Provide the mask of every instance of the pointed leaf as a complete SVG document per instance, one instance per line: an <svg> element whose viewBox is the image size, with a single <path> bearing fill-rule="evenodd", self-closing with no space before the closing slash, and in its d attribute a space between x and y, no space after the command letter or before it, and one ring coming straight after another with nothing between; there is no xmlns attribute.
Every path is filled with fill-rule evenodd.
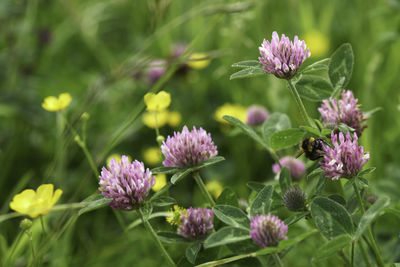
<svg viewBox="0 0 400 267"><path fill-rule="evenodd" d="M176 200L175 199L171 197L162 196L153 200L152 201L153 206L161 207L166 206L172 205L176 204Z"/></svg>
<svg viewBox="0 0 400 267"><path fill-rule="evenodd" d="M163 174L161 173L168 174L172 174L176 173L181 170L180 169L175 167L168 167L160 166L162 167L158 167L151 169L152 174Z"/></svg>
<svg viewBox="0 0 400 267"><path fill-rule="evenodd" d="M307 212L303 212L296 214L293 215L289 217L284 220L284 223L289 226L295 223L309 214L308 210Z"/></svg>
<svg viewBox="0 0 400 267"><path fill-rule="evenodd" d="M157 235L162 242L167 243L175 244L176 243L185 243L192 242L181 236L176 233L172 232L158 232Z"/></svg>
<svg viewBox="0 0 400 267"><path fill-rule="evenodd" d="M311 101L320 101L329 98L333 90L332 84L327 80L321 76L313 75L302 75L299 81L297 81L295 85L298 92L300 96L307 99Z"/></svg>
<svg viewBox="0 0 400 267"><path fill-rule="evenodd" d="M237 207L239 207L237 195L236 194L231 188L227 187L228 188L224 188L224 189L216 201L216 205L227 205Z"/></svg>
<svg viewBox="0 0 400 267"><path fill-rule="evenodd" d="M279 177L279 183L281 190L281 191L283 195L286 191L291 185L291 180L290 171L288 167L284 167L281 171Z"/></svg>
<svg viewBox="0 0 400 267"><path fill-rule="evenodd" d="M224 245L241 241L246 240L251 238L250 233L249 235L249 230L245 230L243 229L230 226L226 226L213 233L205 240L204 245L205 248L209 248Z"/></svg>
<svg viewBox="0 0 400 267"><path fill-rule="evenodd" d="M243 134L244 133L263 146L266 147L266 144L262 138L250 127L242 122L238 119L230 116L223 116L223 118L236 127L237 127L242 130Z"/></svg>
<svg viewBox="0 0 400 267"><path fill-rule="evenodd" d="M300 129L296 128L291 128L293 129L288 129L276 132L271 136L270 141L271 147L275 150L279 150L297 145L302 141L304 136L304 132Z"/></svg>
<svg viewBox="0 0 400 267"><path fill-rule="evenodd" d="M304 70L300 73L310 73L322 70L328 70L328 66L330 61L330 58L326 58L321 60L320 60L304 68Z"/></svg>
<svg viewBox="0 0 400 267"><path fill-rule="evenodd" d="M232 64L231 67L238 68L243 68L256 67L260 67L260 62L257 60L245 60L247 61L243 61Z"/></svg>
<svg viewBox="0 0 400 267"><path fill-rule="evenodd" d="M246 214L240 209L232 206L224 205L216 205L213 209L215 216L219 219L226 224L231 226L248 230L250 229L250 221Z"/></svg>
<svg viewBox="0 0 400 267"><path fill-rule="evenodd" d="M286 114L280 113L272 113L268 119L266 120L262 126L262 131L263 137L267 146L270 147L270 139L272 135L276 132L287 129L291 127L291 123L289 118Z"/></svg>
<svg viewBox="0 0 400 267"><path fill-rule="evenodd" d="M200 251L202 247L202 244L199 242L195 242L186 249L185 255L187 259L190 263L195 264L196 259L198 254Z"/></svg>
<svg viewBox="0 0 400 267"><path fill-rule="evenodd" d="M269 186L265 186L257 195L250 207L250 215L252 216L261 215L265 215L269 212L272 199L273 187L274 186L270 185Z"/></svg>
<svg viewBox="0 0 400 267"><path fill-rule="evenodd" d="M258 76L263 75L265 75L265 71L260 67L248 67L250 68L246 68L235 73L230 76L230 80L236 79L240 79L245 78Z"/></svg>
<svg viewBox="0 0 400 267"><path fill-rule="evenodd" d="M217 163L221 162L225 160L225 158L221 156L215 156L205 161L198 165L191 168L190 169L192 172L195 171L199 170L203 168L208 167Z"/></svg>
<svg viewBox="0 0 400 267"><path fill-rule="evenodd" d="M330 240L321 246L317 251L314 257L313 256L313 260L321 260L329 257L340 251L347 246L351 244L352 241L350 236L348 235L339 235Z"/></svg>
<svg viewBox="0 0 400 267"><path fill-rule="evenodd" d="M329 68L328 73L331 81L334 87L343 77L344 79L343 85L340 87L345 88L348 84L352 75L353 68L354 62L354 57L352 48L349 43L345 43L336 50L331 57L331 60L329 64Z"/></svg>
<svg viewBox="0 0 400 267"><path fill-rule="evenodd" d="M357 240L361 237L363 233L371 223L379 214L382 210L383 210L388 206L390 202L389 198L385 197L381 197L383 198L380 198L370 207L368 209L362 217L356 231L355 235L355 239Z"/></svg>
<svg viewBox="0 0 400 267"><path fill-rule="evenodd" d="M332 238L339 235L346 234L352 234L353 230L353 224L350 215L344 207L335 201L325 197L316 197L311 204L311 214L314 221L318 229L324 236L328 238Z"/></svg>
<svg viewBox="0 0 400 267"><path fill-rule="evenodd" d="M191 173L191 169L190 168L188 169L183 169L177 172L171 177L170 182L173 184L175 184L182 179Z"/></svg>

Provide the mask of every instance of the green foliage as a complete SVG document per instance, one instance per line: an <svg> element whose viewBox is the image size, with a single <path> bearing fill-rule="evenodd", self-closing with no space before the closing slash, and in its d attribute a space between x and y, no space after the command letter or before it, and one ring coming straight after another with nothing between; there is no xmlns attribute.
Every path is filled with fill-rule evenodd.
<svg viewBox="0 0 400 267"><path fill-rule="evenodd" d="M279 150L297 145L303 140L304 133L301 129L291 128L293 129L288 129L276 132L272 135L270 139L271 147L275 150Z"/></svg>
<svg viewBox="0 0 400 267"><path fill-rule="evenodd" d="M241 241L246 240L251 238L248 230L231 226L226 226L213 233L205 240L204 245L205 248L210 248L218 246L224 245Z"/></svg>
<svg viewBox="0 0 400 267"><path fill-rule="evenodd" d="M250 209L250 215L252 216L261 215L265 215L269 212L272 200L273 186L269 185L270 186L265 186L257 195L251 204Z"/></svg>
<svg viewBox="0 0 400 267"><path fill-rule="evenodd" d="M352 47L349 43L347 43L340 46L332 55L330 60L328 74L329 72L329 77L331 81L335 88L346 88L349 82L353 72L354 61L354 57ZM340 85L337 84L340 83Z"/></svg>
<svg viewBox="0 0 400 267"><path fill-rule="evenodd" d="M223 222L228 225L246 230L249 230L250 225L250 221L249 219L243 211L238 208L232 206L224 205L216 205L213 209L215 216Z"/></svg>

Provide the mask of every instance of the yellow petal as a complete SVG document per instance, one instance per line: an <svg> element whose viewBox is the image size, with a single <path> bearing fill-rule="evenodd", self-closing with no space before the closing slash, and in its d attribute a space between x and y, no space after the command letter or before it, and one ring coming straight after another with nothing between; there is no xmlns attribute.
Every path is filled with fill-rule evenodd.
<svg viewBox="0 0 400 267"><path fill-rule="evenodd" d="M146 163L150 165L155 165L161 162L162 158L161 157L161 152L159 147L149 147L151 148L147 148L143 153L143 158Z"/></svg>
<svg viewBox="0 0 400 267"><path fill-rule="evenodd" d="M19 213L23 214L27 214L36 195L35 191L31 189L28 189L21 192L21 193L14 196L9 206L13 210Z"/></svg>
<svg viewBox="0 0 400 267"><path fill-rule="evenodd" d="M170 94L164 91L161 91L157 94L152 93L148 93L144 96L144 100L148 111L161 111L165 109L169 106L171 102L171 98Z"/></svg>
<svg viewBox="0 0 400 267"><path fill-rule="evenodd" d="M158 129L164 126L167 123L168 119L168 112L166 111L162 111L160 112L145 112L142 117L142 120L143 122L147 127L155 129L157 124Z"/></svg>
<svg viewBox="0 0 400 267"><path fill-rule="evenodd" d="M304 40L306 44L309 48L311 53L311 57L313 57L318 58L323 56L326 55L329 49L329 39L327 36L320 32L315 30L311 30L304 35Z"/></svg>
<svg viewBox="0 0 400 267"><path fill-rule="evenodd" d="M58 100L59 110L62 110L69 106L70 102L71 104L72 99L71 95L68 93L63 93L59 95Z"/></svg>
<svg viewBox="0 0 400 267"><path fill-rule="evenodd" d="M217 109L214 114L214 118L218 121L222 123L226 123L228 122L222 118L226 115L234 117L245 123L247 122L247 108L243 106L235 104L225 103L225 104L217 108Z"/></svg>
<svg viewBox="0 0 400 267"><path fill-rule="evenodd" d="M181 114L179 112L173 111L171 112L169 112L168 124L172 127L178 127L181 122Z"/></svg>
<svg viewBox="0 0 400 267"><path fill-rule="evenodd" d="M197 69L202 69L206 67L210 64L211 60L209 58L207 54L203 53L194 53L189 57L189 62L188 60L187 64L190 68Z"/></svg>
<svg viewBox="0 0 400 267"><path fill-rule="evenodd" d="M153 187L152 186L152 190L156 192L158 191L166 185L166 175L164 174L158 174L155 179L156 181Z"/></svg>
<svg viewBox="0 0 400 267"><path fill-rule="evenodd" d="M42 108L48 111L54 112L59 110L59 103L57 98L53 96L50 96L45 98L42 104Z"/></svg>
<svg viewBox="0 0 400 267"><path fill-rule="evenodd" d="M59 199L63 192L61 189L57 189L54 193L53 197L50 204L52 205L49 207L52 207Z"/></svg>

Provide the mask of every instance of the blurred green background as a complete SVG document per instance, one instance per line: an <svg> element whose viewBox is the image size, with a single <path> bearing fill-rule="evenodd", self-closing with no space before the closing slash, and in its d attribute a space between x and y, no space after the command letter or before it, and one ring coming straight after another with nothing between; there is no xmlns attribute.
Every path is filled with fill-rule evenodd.
<svg viewBox="0 0 400 267"><path fill-rule="evenodd" d="M150 0L146 1L2 0L0 4L0 156L1 160L0 183L1 214L9 212L8 204L13 195L27 188L35 188L44 183L51 183L65 191L59 203L78 202L97 191L97 182L84 155L58 114L45 111L40 105L45 97L69 92L74 100L66 112L70 123L80 131L82 126L81 116L84 111L91 115L87 125L87 146L99 170L106 162L106 158L113 153L126 154L143 161L143 152L156 144L154 131L143 125L140 114L135 120L134 113L142 110L143 96L152 88L165 90L172 95L171 109L182 115L182 123L177 128L161 127L161 135L170 135L184 125L202 127L210 132L225 162L207 169L203 174L205 180L216 180L233 188L240 197L247 198L249 191L245 185L249 181L265 181L273 179L271 157L247 137L236 134L214 118L215 110L227 102L246 106L261 104L271 112L287 113L295 126L302 120L284 82L271 75L249 79L229 81L229 77L235 70L230 67L234 62L258 58L258 47L264 38L270 39L273 31L305 39L313 55L304 65L328 56L341 44L347 42L352 44L355 56L354 72L348 89L353 90L364 112L377 107L383 108L369 119L361 141L371 156L369 164L378 168L370 178L372 193L388 195L399 206L400 172L400 40L400 2L395 0L320 1L316 0L248 1L228 1ZM45 240L48 245L39 251L44 255L43 266L162 266L162 258L154 255L155 248L141 226L125 234L110 209L104 208L81 216L58 236L73 211L46 216L54 232L48 240L41 236L40 225L35 223L34 239L37 247ZM172 51L177 44L187 44L192 52L207 53L212 60L206 68L173 73ZM399 240L390 238L398 234L398 220L383 216L378 222L379 240L386 259L400 260ZM289 252L283 261L289 266L309 266L312 255L322 238L318 237ZM190 178L170 190L181 206L200 205L203 199ZM0 258L12 243L18 233L19 218L0 224ZM156 59L167 60L166 67L171 70L154 86L146 77L150 62ZM16 251L16 266L25 266L30 255L28 243L25 239ZM304 101L311 117L317 118L319 103ZM175 260L180 260L182 246L168 246ZM156 229L173 229L161 219L153 221ZM342 264L340 258L333 257L317 265ZM137 217L133 213L124 213L123 219L127 225ZM123 125L127 126L119 138L114 139ZM295 149L280 154L296 154ZM303 231L300 223L297 232Z"/></svg>

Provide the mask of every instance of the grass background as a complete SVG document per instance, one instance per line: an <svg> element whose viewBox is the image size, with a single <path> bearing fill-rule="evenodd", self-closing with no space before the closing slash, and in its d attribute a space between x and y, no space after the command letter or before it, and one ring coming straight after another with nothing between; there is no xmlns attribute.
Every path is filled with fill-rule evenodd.
<svg viewBox="0 0 400 267"><path fill-rule="evenodd" d="M142 161L144 149L156 145L154 131L145 127L139 115L115 142L111 142L120 126L133 119L132 114L143 105L143 96L153 86L136 74L144 71L151 60L169 58L173 45L179 43L191 44L193 51L208 53L212 58L211 64L206 68L164 78L164 82L156 85L172 94L171 109L182 113L182 124L176 128L163 127L160 132L166 136L185 125L202 127L211 132L220 154L227 159L224 163L211 167L202 174L206 180L217 180L232 187L240 197L247 198L249 191L245 185L249 181L265 181L273 179L271 157L245 136L231 134L212 117L216 108L227 102L244 105L261 104L272 112L285 112L296 126L301 118L284 82L272 76L263 76L251 79L229 81L229 75L235 71L230 67L233 62L258 58L258 47L264 38L269 39L273 31L302 37L314 30L321 32L328 40L329 47L324 55L307 60L305 65L331 54L341 43L348 42L352 44L355 56L354 72L348 88L354 91L364 111L379 107L383 108L368 120L368 127L360 140L372 157L367 165L378 168L370 178L370 192L379 195L388 195L399 207L400 157L400 82L400 44L399 40L400 20L400 2L395 0L318 1L308 0L256 1L252 2L228 1L151 0L147 1L3 0L0 4L0 163L0 213L9 212L8 204L14 194L26 188L35 188L43 183L51 183L65 191L59 203L79 202L97 190L97 182L83 153L57 115L41 109L41 103L46 96L69 92L74 99L67 112L68 120L79 130L81 126L80 116L84 112L91 114L87 125L88 147L99 170L105 163L105 158L113 153L126 154ZM104 208L81 216L74 221L69 218L76 216L73 212L59 212L45 217L52 229L47 237L41 234L40 223L35 221L33 230L35 245L43 256L42 266L156 266L164 264L143 227L124 233L110 209ZM376 223L378 242L386 259L395 261L400 259L398 219L384 215ZM313 253L323 241L323 237L316 236L288 252L283 261L289 266L308 266ZM182 206L201 205L203 199L189 178L170 191ZM0 257L4 256L19 232L19 218L0 224ZM15 253L13 266L25 266L30 258L29 242L24 236ZM321 103L306 102L306 108L313 118L318 117L317 108ZM182 245L167 247L176 261L181 257ZM342 264L340 257L334 256L316 265ZM161 219L153 221L156 229L172 229ZM138 216L125 212L122 219L128 224ZM301 223L293 231L301 232L305 229ZM281 152L280 156L296 152L292 150ZM66 222L70 223L61 234Z"/></svg>

